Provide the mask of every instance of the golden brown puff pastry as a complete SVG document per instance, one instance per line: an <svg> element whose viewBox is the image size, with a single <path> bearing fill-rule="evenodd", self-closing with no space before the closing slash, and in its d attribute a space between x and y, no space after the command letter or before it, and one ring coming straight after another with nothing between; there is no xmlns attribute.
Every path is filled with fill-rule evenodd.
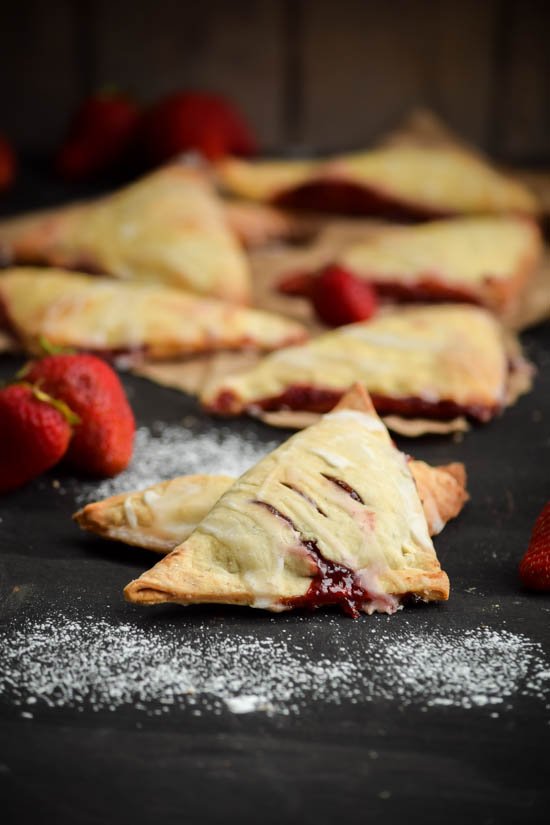
<svg viewBox="0 0 550 825"><path fill-rule="evenodd" d="M220 163L218 170L220 180L227 190L242 197L291 207L355 214L376 214L424 218L468 214L484 214L507 213L534 214L537 210L537 200L527 188L496 170L480 158L454 147L429 147L398 145L319 160L283 160L252 162L232 158Z"/></svg>
<svg viewBox="0 0 550 825"><path fill-rule="evenodd" d="M160 285L130 282L53 270L43 271L31 268L13 268L0 273L0 316L4 316L5 325L24 346L32 352L42 337L53 345L111 354L126 353L161 359L208 351L248 347L268 350L307 338L305 330L297 323L267 312L240 307Z"/></svg>
<svg viewBox="0 0 550 825"><path fill-rule="evenodd" d="M171 551L188 537L221 497L235 482L233 477L212 475L193 475L179 477L153 485L141 491L118 494L101 501L90 503L74 514L73 518L81 528L105 538L165 554ZM409 464L425 514L430 535L438 535L447 522L459 514L468 498L464 465L458 463L435 467L420 461L411 460Z"/></svg>
<svg viewBox="0 0 550 825"><path fill-rule="evenodd" d="M403 597L412 595L428 601L448 599L449 582L437 559L417 491L406 457L398 451L360 385L352 389L334 410L310 428L299 432L244 474L228 489L188 539L125 589L126 599L141 604L176 602L183 604L206 602L248 605L274 611L336 603L351 615L378 610L392 613L398 608Z"/></svg>
<svg viewBox="0 0 550 825"><path fill-rule="evenodd" d="M462 414L485 422L501 410L506 400L508 365L502 328L494 316L483 308L462 304L442 304L399 308L366 321L338 328L323 334L302 346L291 347L266 357L249 370L221 379L206 387L201 400L208 409L224 414L284 409L324 412L331 408L347 389L357 381L364 382L379 413L448 420Z"/></svg>
<svg viewBox="0 0 550 825"><path fill-rule="evenodd" d="M189 536L223 494L235 481L233 477L222 475L191 475L182 476L153 485L144 490L116 495L101 501L89 504L73 515L76 522L84 529L110 539L162 553L168 553Z"/></svg>
<svg viewBox="0 0 550 825"><path fill-rule="evenodd" d="M108 196L96 201L11 220L0 226L0 249L10 263L44 264L131 280L153 281L237 303L249 303L251 291L250 275L247 260L226 220L223 207L206 176L197 170L172 164Z"/></svg>
<svg viewBox="0 0 550 825"><path fill-rule="evenodd" d="M511 217L474 216L435 221L418 225L387 228L347 247L333 260L335 265L371 283L381 296L401 301L434 300L469 301L487 306L502 314L510 311L518 302L520 295L542 254L542 242L539 229L534 221Z"/></svg>
<svg viewBox="0 0 550 825"><path fill-rule="evenodd" d="M305 229L299 219L293 214L266 204L253 203L242 200L224 200L223 205L225 214L228 225L244 246L252 249L275 241L298 238L305 234Z"/></svg>

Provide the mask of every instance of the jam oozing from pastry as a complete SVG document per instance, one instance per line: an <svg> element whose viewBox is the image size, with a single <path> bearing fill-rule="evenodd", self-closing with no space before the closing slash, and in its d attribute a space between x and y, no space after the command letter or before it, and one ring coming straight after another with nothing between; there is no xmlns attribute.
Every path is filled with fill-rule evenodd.
<svg viewBox="0 0 550 825"><path fill-rule="evenodd" d="M316 542L312 540L303 540L303 545L315 559L319 573L313 577L307 592L304 596L285 599L284 603L290 607L309 609L314 609L326 605L339 605L344 613L354 618L359 617L363 604L371 600L371 596L351 569L324 558L321 553Z"/></svg>
<svg viewBox="0 0 550 825"><path fill-rule="evenodd" d="M501 411L503 405L460 404L451 400L443 400L436 402L428 401L415 396L395 398L371 392L371 399L379 415L397 415L407 418L419 417L437 420L449 420L462 415L482 422L488 421ZM294 410L321 413L330 412L345 392L336 390L319 388L308 385L292 385L279 395L255 401L244 408L250 411L265 411ZM225 390L219 393L209 408L221 414L230 414L242 411L237 396L233 391Z"/></svg>
<svg viewBox="0 0 550 825"><path fill-rule="evenodd" d="M351 498L360 503L364 505L364 502L360 495L351 486L341 479L322 473L323 477L339 487L345 491Z"/></svg>
<svg viewBox="0 0 550 825"><path fill-rule="evenodd" d="M417 302L453 302L477 304L483 304L481 297L466 288L455 287L448 285L435 277L425 277L409 284L397 281L377 281L375 277L369 281L379 297L391 299L400 302L412 303Z"/></svg>
<svg viewBox="0 0 550 825"><path fill-rule="evenodd" d="M482 298L468 289L450 285L435 276L423 277L411 283L406 283L398 279L378 281L374 273L372 278L368 277L363 278L373 288L380 299L406 303L450 302L469 303L478 305L483 304ZM277 285L277 290L284 295L307 297L311 294L313 283L317 273L297 272L284 275ZM350 274L363 279L361 275L357 275L350 269L346 269Z"/></svg>
<svg viewBox="0 0 550 825"><path fill-rule="evenodd" d="M287 295L307 297L311 294L311 290L315 276L314 272L294 272L287 274L281 278L277 285L277 290L281 293Z"/></svg>
<svg viewBox="0 0 550 825"><path fill-rule="evenodd" d="M299 537L300 544L310 555L314 559L318 572L313 576L307 592L302 596L283 599L282 603L289 607L296 608L313 609L327 605L339 605L344 613L354 618L359 617L362 606L367 602L371 601L372 596L362 584L357 575L350 568L327 559L322 554L315 540L305 538L301 535L291 519L268 503L260 500L254 500L252 503L265 507L268 511L288 524Z"/></svg>
<svg viewBox="0 0 550 825"><path fill-rule="evenodd" d="M273 204L289 208L302 209L351 215L374 215L403 220L421 221L431 218L448 216L453 213L404 201L363 185L348 181L327 178L306 183L280 193L272 200Z"/></svg>

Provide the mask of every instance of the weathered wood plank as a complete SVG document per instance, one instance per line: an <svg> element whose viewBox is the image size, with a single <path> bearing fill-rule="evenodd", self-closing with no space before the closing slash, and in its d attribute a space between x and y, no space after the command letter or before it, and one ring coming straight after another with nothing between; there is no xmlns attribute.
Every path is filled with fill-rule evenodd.
<svg viewBox="0 0 550 825"><path fill-rule="evenodd" d="M374 4L355 0L311 0L305 3L304 35L305 108L302 134L304 141L322 149L343 146L361 145L370 141L414 106L423 105L434 109L470 139L484 144L491 72L491 38L493 2L479 3L474 0L458 3L447 0L441 2L394 0Z"/></svg>
<svg viewBox="0 0 550 825"><path fill-rule="evenodd" d="M6 131L19 148L29 152L42 152L56 143L65 127L68 114L74 107L82 91L79 57L78 27L74 5L70 0L61 0L45 3L40 0L19 0L8 7L4 3L0 12L1 47L0 54L0 127Z"/></svg>
<svg viewBox="0 0 550 825"><path fill-rule="evenodd" d="M269 146L280 141L282 121L281 74L282 48L281 4L274 0L240 0L233 2L218 0L203 0L197 3L184 3L173 0L159 3L155 0L146 0L136 3L131 0L97 0L96 9L96 83L114 82L130 89L148 102L173 90L197 88L218 91L234 100L253 124L261 140Z"/></svg>
<svg viewBox="0 0 550 825"><path fill-rule="evenodd" d="M497 129L495 136L496 149L501 156L512 162L550 161L550 51L548 41L550 30L550 4L544 0L504 0L501 11L500 27L502 40L498 70L498 97L495 117Z"/></svg>

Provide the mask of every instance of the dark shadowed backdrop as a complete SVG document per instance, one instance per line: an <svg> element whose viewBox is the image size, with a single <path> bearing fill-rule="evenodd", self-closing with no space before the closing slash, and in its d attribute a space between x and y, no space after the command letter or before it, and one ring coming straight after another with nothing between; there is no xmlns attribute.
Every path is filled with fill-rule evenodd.
<svg viewBox="0 0 550 825"><path fill-rule="evenodd" d="M550 162L550 4L544 0L319 0L115 0L20 0L16 3L0 0L0 126L23 153L45 155L59 140L70 113L87 92L111 83L133 92L146 103L175 89L202 88L220 91L235 99L254 126L265 147L333 149L368 143L415 105L430 107L456 129L503 161L537 165Z"/></svg>

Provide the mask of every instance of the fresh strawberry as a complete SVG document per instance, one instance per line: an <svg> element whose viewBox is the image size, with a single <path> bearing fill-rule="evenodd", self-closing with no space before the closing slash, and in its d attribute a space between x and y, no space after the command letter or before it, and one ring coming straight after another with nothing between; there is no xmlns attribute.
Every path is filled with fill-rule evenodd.
<svg viewBox="0 0 550 825"><path fill-rule="evenodd" d="M530 589L541 591L550 591L550 500L545 506L534 524L528 548L520 564L519 569L520 578L524 586Z"/></svg>
<svg viewBox="0 0 550 825"><path fill-rule="evenodd" d="M16 489L55 465L63 458L67 451L72 434L71 422L78 421L67 408L40 390L26 383L11 384L0 391L0 493Z"/></svg>
<svg viewBox="0 0 550 825"><path fill-rule="evenodd" d="M140 114L137 105L126 96L117 92L103 92L91 96L83 102L71 121L66 138L56 157L56 168L64 178L74 181L83 180L110 169L121 159L130 146L135 136Z"/></svg>
<svg viewBox="0 0 550 825"><path fill-rule="evenodd" d="M141 129L141 143L146 154L153 163L162 163L185 151L194 150L200 151L207 158L215 160L229 154L250 155L257 151L257 143L248 126L232 105L222 97L214 94L189 92L174 94L160 101L149 109L144 116Z"/></svg>
<svg viewBox="0 0 550 825"><path fill-rule="evenodd" d="M73 466L89 474L100 476L113 476L126 468L132 456L135 425L133 414L118 376L106 362L95 356L84 354L61 354L47 356L30 364L24 373L25 380L36 384L55 397L63 400L80 418L66 457Z"/></svg>
<svg viewBox="0 0 550 825"><path fill-rule="evenodd" d="M16 171L16 158L15 153L10 143L5 136L0 134L0 191L7 189L12 185L15 179Z"/></svg>
<svg viewBox="0 0 550 825"><path fill-rule="evenodd" d="M314 280L311 287L311 299L316 312L321 321L330 326L338 326L369 319L377 312L377 296L372 287L366 282L358 278L342 268L337 266L330 266L321 272Z"/></svg>

